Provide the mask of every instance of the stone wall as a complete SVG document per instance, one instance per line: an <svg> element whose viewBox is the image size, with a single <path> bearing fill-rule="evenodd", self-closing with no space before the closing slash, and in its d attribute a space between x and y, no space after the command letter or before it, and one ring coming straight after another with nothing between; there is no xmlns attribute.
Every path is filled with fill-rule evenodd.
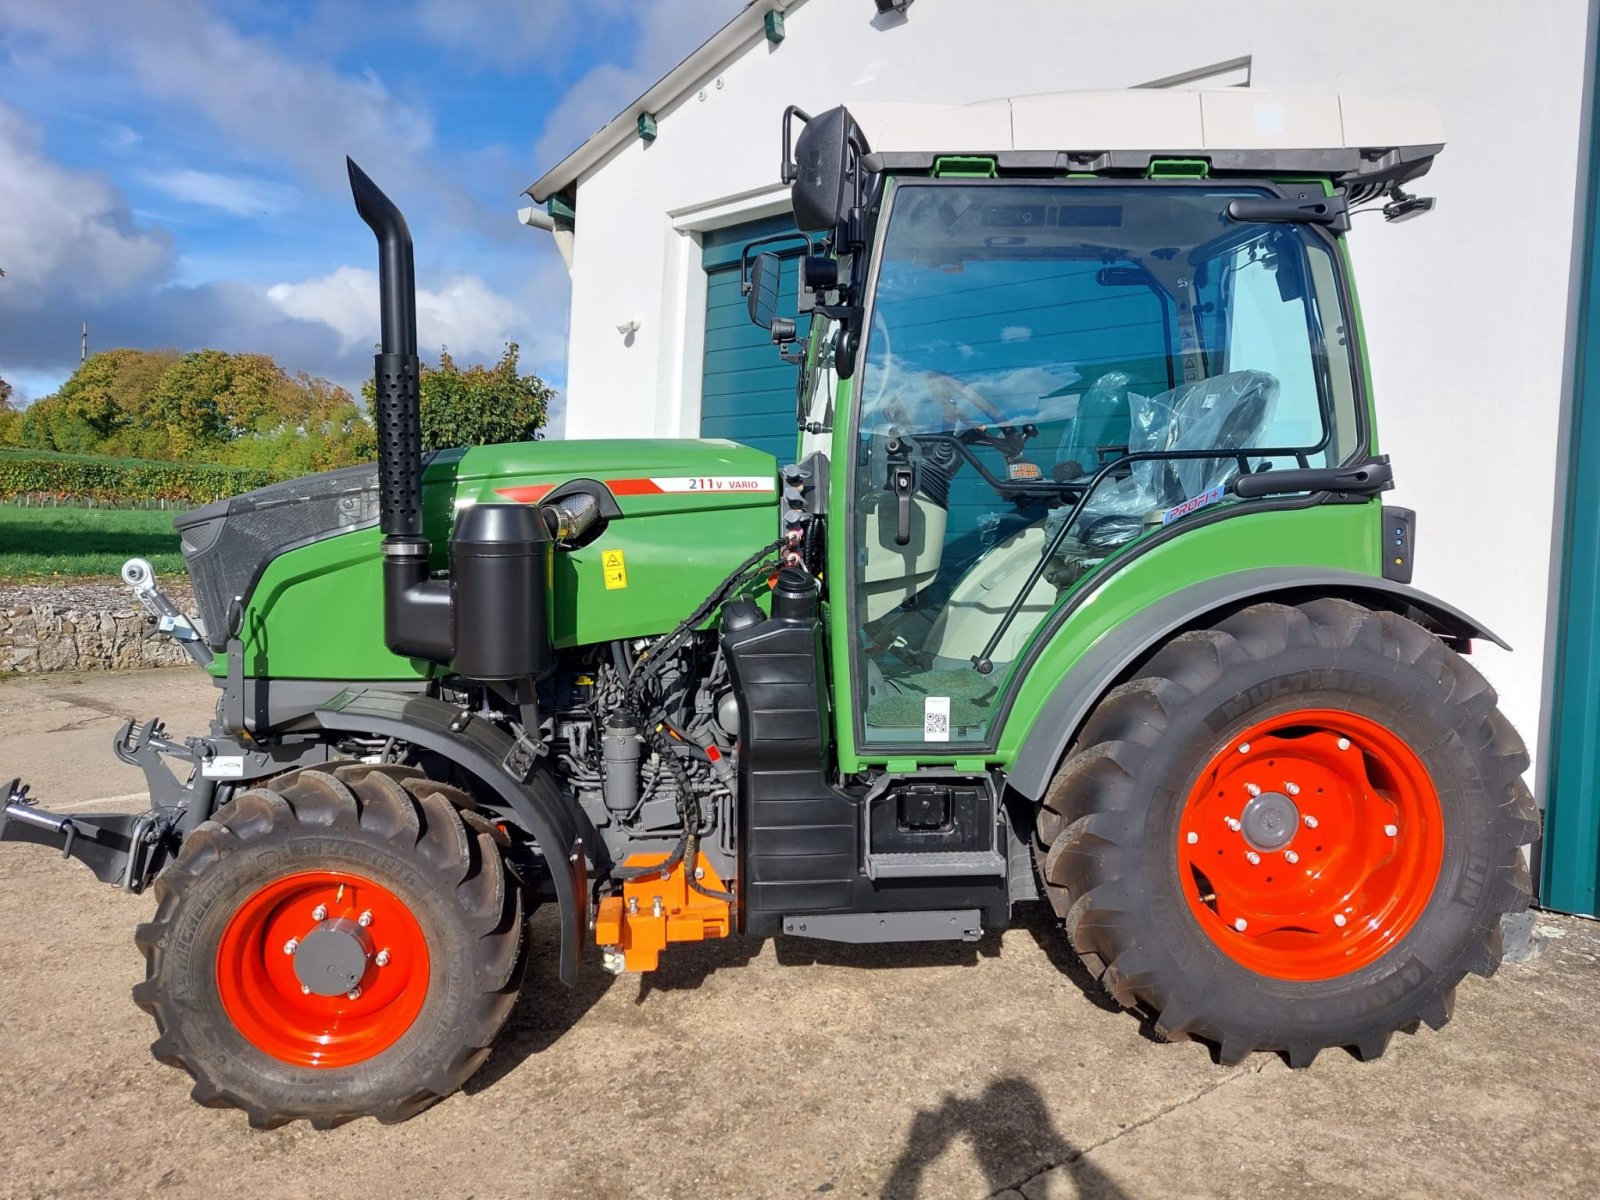
<svg viewBox="0 0 1600 1200"><path fill-rule="evenodd" d="M154 623L125 589L40 586L8 590L0 599L0 673L35 673L157 667L190 664L192 660L177 642L156 630ZM171 595L181 609L189 610L193 604L187 593Z"/></svg>

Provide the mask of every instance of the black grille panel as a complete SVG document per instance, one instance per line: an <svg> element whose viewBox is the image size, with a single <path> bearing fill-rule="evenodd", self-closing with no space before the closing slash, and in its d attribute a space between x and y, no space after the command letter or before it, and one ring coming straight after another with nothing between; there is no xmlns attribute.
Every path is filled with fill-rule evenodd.
<svg viewBox="0 0 1600 1200"><path fill-rule="evenodd" d="M207 644L219 651L226 645L228 609L235 597L247 599L265 565L279 552L330 536L375 525L379 515L378 468L367 464L294 479L233 497L177 516L173 522L181 537L181 548L193 585Z"/></svg>

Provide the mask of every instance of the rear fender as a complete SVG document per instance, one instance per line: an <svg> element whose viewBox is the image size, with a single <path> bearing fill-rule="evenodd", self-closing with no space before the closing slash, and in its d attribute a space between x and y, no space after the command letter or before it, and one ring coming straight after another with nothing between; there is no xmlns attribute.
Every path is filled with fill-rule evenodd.
<svg viewBox="0 0 1600 1200"><path fill-rule="evenodd" d="M540 772L527 748L489 721L471 716L463 719L461 709L434 698L375 689L343 691L316 710L316 718L325 729L396 737L447 759L482 785L478 800L502 818L519 826L534 839L545 859L558 900L561 929L560 977L568 986L575 982L578 958L587 928L587 885L582 823L571 805L567 805L547 775Z"/></svg>
<svg viewBox="0 0 1600 1200"><path fill-rule="evenodd" d="M1143 608L1089 648L1058 683L1023 742L1006 778L1009 786L1032 801L1041 798L1079 728L1099 699L1151 651L1185 629L1203 626L1244 605L1264 601L1295 603L1319 596L1340 596L1372 608L1391 610L1418 622L1452 646L1465 651L1470 640L1482 638L1510 651L1510 646L1480 623L1453 606L1408 585L1356 572L1329 568L1267 567L1219 576L1179 591Z"/></svg>

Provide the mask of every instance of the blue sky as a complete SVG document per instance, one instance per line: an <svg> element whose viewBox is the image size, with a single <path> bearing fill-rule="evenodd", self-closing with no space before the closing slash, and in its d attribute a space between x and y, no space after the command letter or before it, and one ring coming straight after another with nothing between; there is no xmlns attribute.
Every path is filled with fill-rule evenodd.
<svg viewBox="0 0 1600 1200"><path fill-rule="evenodd" d="M493 359L508 338L522 344L524 363L559 387L564 380L567 280L549 236L516 224L522 189L736 13L744 0L336 0L250 4L222 0L0 0L0 270L0 373L25 401L48 393L75 368L82 322L89 321L91 351L119 345L264 351L284 365L355 387L368 371L376 327L374 242L351 208L342 160L349 153L402 205L416 241L421 340L426 355L445 343L460 360Z"/></svg>

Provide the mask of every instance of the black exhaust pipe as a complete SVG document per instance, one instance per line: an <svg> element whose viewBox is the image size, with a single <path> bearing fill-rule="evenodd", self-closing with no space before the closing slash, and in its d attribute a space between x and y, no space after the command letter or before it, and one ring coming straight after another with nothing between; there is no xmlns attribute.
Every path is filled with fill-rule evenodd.
<svg viewBox="0 0 1600 1200"><path fill-rule="evenodd" d="M378 240L381 340L374 362L383 566L386 645L396 653L442 663L450 662L453 650L453 628L449 582L429 579L429 543L423 535L421 498L420 363L417 352L415 291L412 241L401 211L350 158L346 161L356 209Z"/></svg>

